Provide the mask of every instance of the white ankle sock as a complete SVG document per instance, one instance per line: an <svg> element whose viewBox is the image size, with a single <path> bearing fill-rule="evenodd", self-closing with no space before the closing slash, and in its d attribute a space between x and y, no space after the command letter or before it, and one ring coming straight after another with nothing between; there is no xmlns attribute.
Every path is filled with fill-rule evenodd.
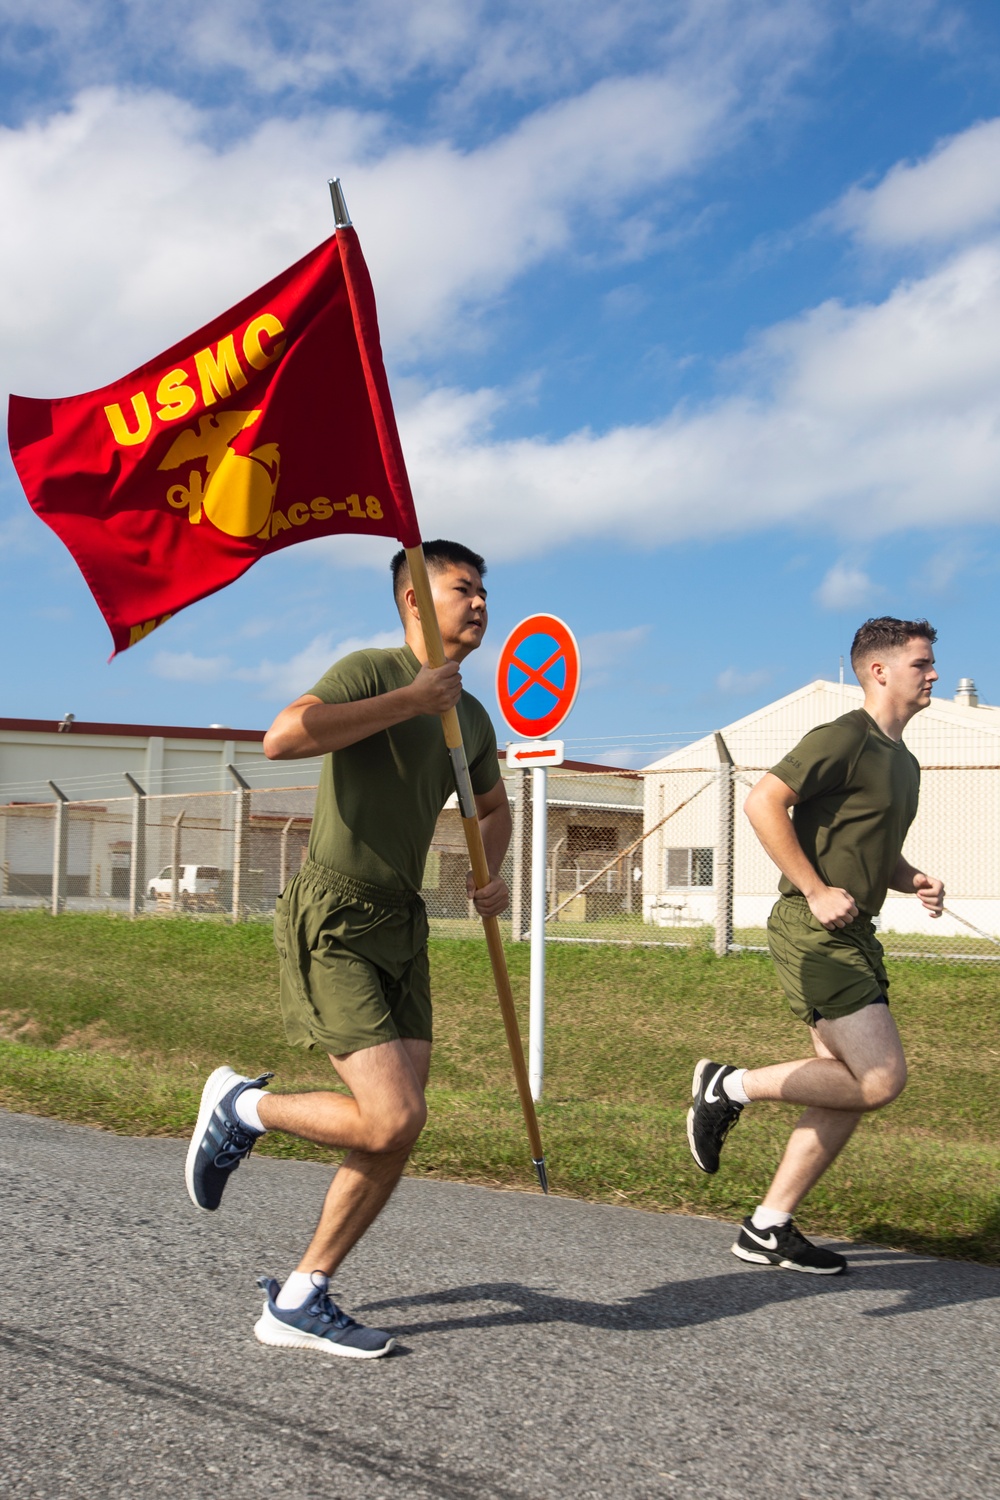
<svg viewBox="0 0 1000 1500"><path fill-rule="evenodd" d="M236 1097L234 1108L237 1115L241 1122L258 1133L265 1133L266 1129L260 1119L258 1108L260 1100L265 1097L265 1090L258 1088L248 1088Z"/></svg>
<svg viewBox="0 0 1000 1500"><path fill-rule="evenodd" d="M276 1306L288 1310L300 1308L315 1290L327 1290L328 1280L325 1274L318 1272L307 1273L295 1271L289 1274L276 1299Z"/></svg>
<svg viewBox="0 0 1000 1500"><path fill-rule="evenodd" d="M753 1212L751 1219L754 1228L764 1231L773 1228L781 1227L789 1222L791 1218L791 1213L766 1208L759 1205Z"/></svg>
<svg viewBox="0 0 1000 1500"><path fill-rule="evenodd" d="M742 1068L735 1070L726 1076L723 1083L723 1090L732 1101L744 1105L748 1104L750 1100L743 1085L743 1080L747 1069Z"/></svg>

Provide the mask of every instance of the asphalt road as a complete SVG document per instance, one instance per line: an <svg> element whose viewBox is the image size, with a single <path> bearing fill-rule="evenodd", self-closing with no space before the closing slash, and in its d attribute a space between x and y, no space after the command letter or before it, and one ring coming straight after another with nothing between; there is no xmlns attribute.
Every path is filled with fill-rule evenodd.
<svg viewBox="0 0 1000 1500"><path fill-rule="evenodd" d="M733 1228L720 1223L435 1182L405 1180L386 1213L336 1278L337 1297L356 1315L396 1331L402 1347L386 1360L357 1362L262 1348L251 1335L261 1300L255 1273L287 1273L308 1233L329 1177L322 1166L255 1158L241 1167L217 1216L199 1215L188 1203L182 1184L183 1142L129 1139L0 1112L2 1449L2 1483L5 1496L80 1497L336 1497L340 1500L526 1500L530 1497L752 1497L756 1500L954 1500L1000 1496L1000 1271L854 1246L849 1276L827 1280L747 1267L728 1254Z"/></svg>

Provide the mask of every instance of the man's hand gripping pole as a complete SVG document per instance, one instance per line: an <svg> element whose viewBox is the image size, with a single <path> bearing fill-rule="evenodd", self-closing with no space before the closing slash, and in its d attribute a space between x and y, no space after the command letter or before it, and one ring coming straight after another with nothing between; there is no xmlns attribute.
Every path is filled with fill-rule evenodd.
<svg viewBox="0 0 1000 1500"><path fill-rule="evenodd" d="M482 916L482 920L509 1049L532 1152L532 1159L543 1193L548 1193L546 1166L497 917ZM486 887L491 878L476 809L462 734L456 710L452 708L441 715L444 736L452 762L460 810L476 889ZM411 582L416 596L429 666L435 668L443 666L446 660L422 548L406 548Z"/></svg>

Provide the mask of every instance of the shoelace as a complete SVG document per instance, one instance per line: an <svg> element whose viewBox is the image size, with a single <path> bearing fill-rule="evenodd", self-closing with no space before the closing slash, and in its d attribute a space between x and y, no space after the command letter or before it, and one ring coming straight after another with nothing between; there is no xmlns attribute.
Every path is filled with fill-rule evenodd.
<svg viewBox="0 0 1000 1500"><path fill-rule="evenodd" d="M331 1323L333 1327L342 1330L351 1326L354 1320L337 1306L326 1291L319 1291L314 1299L308 1303L306 1310L309 1314L318 1317L321 1321Z"/></svg>
<svg viewBox="0 0 1000 1500"><path fill-rule="evenodd" d="M214 1158L214 1166L220 1170L228 1170L236 1168L251 1151L256 1139L255 1135L230 1124L227 1139Z"/></svg>

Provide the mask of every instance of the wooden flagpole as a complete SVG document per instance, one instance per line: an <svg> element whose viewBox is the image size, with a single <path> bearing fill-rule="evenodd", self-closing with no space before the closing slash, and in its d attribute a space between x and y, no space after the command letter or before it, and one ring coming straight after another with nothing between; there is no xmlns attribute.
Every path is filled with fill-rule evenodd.
<svg viewBox="0 0 1000 1500"><path fill-rule="evenodd" d="M529 1138L533 1162L543 1193L549 1193L545 1160L497 917L481 917L518 1092ZM452 763L461 816L476 890L487 886L491 878L479 823L462 734L456 710L452 708L441 716L443 732ZM405 548L412 586L416 597L428 663L433 669L445 665L446 658L422 546ZM339 178L329 182L336 228L350 228L351 223ZM362 359L367 361L367 352L362 349Z"/></svg>
<svg viewBox="0 0 1000 1500"><path fill-rule="evenodd" d="M548 1192L545 1160L497 917L482 916L482 921L517 1087L530 1141L533 1161L543 1192ZM452 708L441 716L443 732L452 762L461 814L475 886L480 889L489 883L491 878L475 804L464 743L456 709ZM412 584L417 601L428 664L434 669L445 665L446 659L422 547L405 549Z"/></svg>

